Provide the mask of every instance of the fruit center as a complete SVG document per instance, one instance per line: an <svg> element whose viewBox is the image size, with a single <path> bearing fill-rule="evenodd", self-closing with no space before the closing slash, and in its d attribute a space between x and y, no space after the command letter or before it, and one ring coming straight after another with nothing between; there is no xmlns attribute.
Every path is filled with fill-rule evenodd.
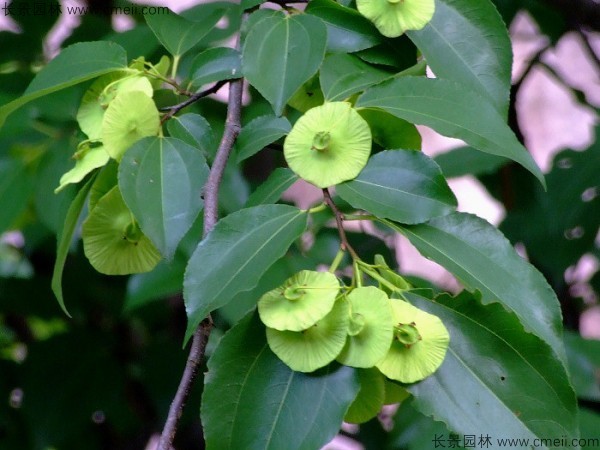
<svg viewBox="0 0 600 450"><path fill-rule="evenodd" d="M142 237L143 233L135 221L128 223L123 232L123 239L136 245Z"/></svg>
<svg viewBox="0 0 600 450"><path fill-rule="evenodd" d="M365 325L365 320L362 315L357 313L353 313L350 318L348 329L348 335L355 336L359 334L363 329Z"/></svg>
<svg viewBox="0 0 600 450"><path fill-rule="evenodd" d="M304 290L300 289L300 287L298 286L289 286L291 287L287 287L284 291L284 297L288 300L293 301L301 299L305 292Z"/></svg>
<svg viewBox="0 0 600 450"><path fill-rule="evenodd" d="M409 323L411 324L404 324L400 323L394 327L394 335L397 340L401 343L408 347L412 346L422 339L418 331L414 322Z"/></svg>
<svg viewBox="0 0 600 450"><path fill-rule="evenodd" d="M322 131L315 134L312 145L311 149L319 151L324 151L327 149L331 139L330 132Z"/></svg>
<svg viewBox="0 0 600 450"><path fill-rule="evenodd" d="M393 4L397 4L402 3L405 1L403 0L387 0L389 2L387 3Z"/></svg>

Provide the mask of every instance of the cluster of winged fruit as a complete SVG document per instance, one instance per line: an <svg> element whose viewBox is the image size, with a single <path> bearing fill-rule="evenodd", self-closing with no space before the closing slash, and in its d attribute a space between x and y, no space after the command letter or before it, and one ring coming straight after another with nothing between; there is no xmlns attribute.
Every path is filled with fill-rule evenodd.
<svg viewBox="0 0 600 450"><path fill-rule="evenodd" d="M263 295L258 302L258 310L261 320L267 326L266 335L269 346L280 359L295 371L312 372L336 360L345 365L358 368L368 368L375 367L388 378L405 383L417 382L432 374L442 363L448 346L449 333L439 318L415 307L402 299L390 299L385 291L375 286L369 286L349 288L341 285L334 273L303 270L292 277L279 287Z"/></svg>
<svg viewBox="0 0 600 450"><path fill-rule="evenodd" d="M75 166L61 177L57 192L72 183L77 183L94 170L106 166L107 170L101 172L91 187L89 206L89 215L83 224L82 233L85 254L95 269L102 273L113 275L150 271L161 259L160 253L143 233L124 200L117 184L117 164L127 149L143 137L158 135L160 130L160 115L152 97L155 89L161 84L159 78L169 67L169 58L163 58L160 63L149 70L143 70L147 64L143 59L135 60L128 69L113 72L96 79L85 93L77 114L78 124L87 138L79 143L77 151L74 156ZM157 79L148 75L155 74Z"/></svg>

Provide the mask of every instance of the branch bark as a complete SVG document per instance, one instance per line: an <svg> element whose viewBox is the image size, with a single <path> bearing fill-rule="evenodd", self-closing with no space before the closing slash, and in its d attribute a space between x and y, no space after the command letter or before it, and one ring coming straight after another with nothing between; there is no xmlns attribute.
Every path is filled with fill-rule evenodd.
<svg viewBox="0 0 600 450"><path fill-rule="evenodd" d="M204 238L213 229L218 219L218 192L226 165L237 137L241 128L241 115L243 84L243 79L238 79L230 82L227 116L223 135L210 171L209 177L205 186L204 199L204 227L203 234ZM200 325L193 335L192 344L184 372L181 379L177 392L170 407L167 420L157 450L171 450L177 430L178 422L181 416L191 388L197 374L199 365L203 359L208 340L212 327L212 320L209 315Z"/></svg>

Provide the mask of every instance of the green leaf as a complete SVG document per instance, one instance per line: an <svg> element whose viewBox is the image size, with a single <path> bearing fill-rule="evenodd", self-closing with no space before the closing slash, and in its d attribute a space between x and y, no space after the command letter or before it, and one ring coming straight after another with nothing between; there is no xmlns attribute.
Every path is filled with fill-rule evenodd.
<svg viewBox="0 0 600 450"><path fill-rule="evenodd" d="M467 175L475 175L475 176L493 173L509 161L505 158L477 151L471 147L461 147L438 155L434 159L437 164L441 167L442 171L447 178L452 178Z"/></svg>
<svg viewBox="0 0 600 450"><path fill-rule="evenodd" d="M341 5L332 0L311 0L304 12L321 18L327 26L327 50L330 52L337 52L348 53L370 48L382 42L383 38L371 22L355 10Z"/></svg>
<svg viewBox="0 0 600 450"><path fill-rule="evenodd" d="M600 224L600 181L598 175L600 171L600 143L598 139L592 146L584 151L565 150L555 155L552 170L546 176L548 187L547 193L539 189L516 192L518 202L500 227L512 242L524 242L529 257L544 273L551 276L558 283L563 283L564 272L568 267L577 263L583 254L593 251ZM596 133L600 131L598 126Z"/></svg>
<svg viewBox="0 0 600 450"><path fill-rule="evenodd" d="M34 186L33 178L28 172L28 167L19 160L6 158L0 160L0 234L12 226L19 215L24 211L33 192Z"/></svg>
<svg viewBox="0 0 600 450"><path fill-rule="evenodd" d="M407 387L415 398L414 403L421 412L446 423L449 428L460 434L490 436L493 449L498 439L577 438L577 405L567 372L557 359L551 347L537 337L526 332L517 318L499 305L482 306L478 300L465 292L455 298L445 295L438 297L434 302L408 292L407 299L416 306L440 317L450 332L450 345L442 366L431 376L421 382ZM566 448L561 445L555 447L542 444L539 448Z"/></svg>
<svg viewBox="0 0 600 450"><path fill-rule="evenodd" d="M290 123L286 117L261 116L254 119L249 123L243 127L236 141L237 161L239 163L244 160L255 154L271 143L288 134L292 128Z"/></svg>
<svg viewBox="0 0 600 450"><path fill-rule="evenodd" d="M171 136L179 139L192 146L200 149L207 155L213 154L216 149L216 143L213 131L208 121L202 115L191 113L178 116L173 116L167 123L167 128Z"/></svg>
<svg viewBox="0 0 600 450"><path fill-rule="evenodd" d="M67 316L71 317L66 308L64 301L62 287L62 276L66 260L79 217L84 206L86 198L95 179L95 175L86 182L76 195L67 212L65 219L64 224L57 237L57 251L51 284L52 291L54 293L61 308Z"/></svg>
<svg viewBox="0 0 600 450"><path fill-rule="evenodd" d="M294 450L317 449L328 443L337 433L347 409L359 390L359 384L353 369L333 364L310 375L292 371L271 352L266 342L263 326L255 313L251 313L224 335L209 361L202 401L201 415L208 450L236 450L240 449L257 450Z"/></svg>
<svg viewBox="0 0 600 450"><path fill-rule="evenodd" d="M598 384L597 377L600 370L600 341L592 339L585 339L578 334L573 332L569 332L564 334L564 340L567 352L567 356L573 383L577 396L586 400L595 401L600 401L600 387Z"/></svg>
<svg viewBox="0 0 600 450"><path fill-rule="evenodd" d="M202 20L196 21L192 21L178 15L171 11L167 14L149 14L145 16L146 22L161 43L172 55L177 57L182 55L203 39L215 26L225 12L223 9L217 9L203 16Z"/></svg>
<svg viewBox="0 0 600 450"><path fill-rule="evenodd" d="M362 109L358 112L368 123L375 143L379 145L384 149L398 149L421 150L422 142L421 136L415 125L386 112L378 109Z"/></svg>
<svg viewBox="0 0 600 450"><path fill-rule="evenodd" d="M390 77L390 73L384 71L371 66L354 56L345 54L333 54L324 59L320 72L320 83L326 100L331 101L339 101L347 99L353 94L364 90L372 85L377 84Z"/></svg>
<svg viewBox="0 0 600 450"><path fill-rule="evenodd" d="M127 291L123 308L124 312L129 312L135 309L140 308L154 301L162 299L176 294L181 292L183 281L183 276L187 262L187 258L181 257L177 252L172 262L161 261L152 271L143 273L130 275L127 285Z"/></svg>
<svg viewBox="0 0 600 450"><path fill-rule="evenodd" d="M317 71L324 57L327 30L323 22L314 16L306 15L299 15L285 16L282 12L270 17L267 17L255 24L248 34L243 48L242 57L243 72L248 80L272 105L276 114L281 116L285 104L300 87L305 82Z"/></svg>
<svg viewBox="0 0 600 450"><path fill-rule="evenodd" d="M445 215L455 210L457 202L438 166L428 157L420 152L409 150L389 150L373 155L356 179L337 185L337 194L354 207L365 210L381 218L388 218L399 222L412 224L424 222L434 217Z"/></svg>
<svg viewBox="0 0 600 450"><path fill-rule="evenodd" d="M560 307L556 296L544 278L537 270L518 255L509 242L498 230L484 220L472 215L463 213L454 213L417 226L393 226L408 239L422 255L438 263L454 274L465 287L471 291L480 290L483 304L498 302L518 316L527 331L533 333L551 345L559 359L567 364L561 336L562 326Z"/></svg>
<svg viewBox="0 0 600 450"><path fill-rule="evenodd" d="M287 168L278 168L271 173L268 179L259 186L251 195L245 205L246 208L263 204L276 203L283 193L295 182L300 178L291 170Z"/></svg>
<svg viewBox="0 0 600 450"><path fill-rule="evenodd" d="M217 81L239 78L242 76L241 57L240 53L234 49L222 47L208 49L201 53L194 59L191 65L191 86L195 89L199 89L205 84Z"/></svg>
<svg viewBox="0 0 600 450"><path fill-rule="evenodd" d="M481 151L511 159L519 163L537 177L540 182L545 186L544 176L529 153L519 142L492 103L469 88L448 80L416 77L401 77L374 87L366 91L358 100L357 107L377 107L408 121L427 126L446 136L460 139Z"/></svg>
<svg viewBox="0 0 600 450"><path fill-rule="evenodd" d="M124 200L134 215L142 230L151 240L156 247L167 259L171 259L179 242L192 225L203 206L202 190L208 177L209 170L201 151L178 139L169 137L163 138L149 137L136 142L125 154L119 166L119 184Z"/></svg>
<svg viewBox="0 0 600 450"><path fill-rule="evenodd" d="M0 126L1 128L9 114L25 104L35 99L51 93L117 70L125 68L127 64L127 55L123 48L113 43L99 41L101 42L87 42L74 44L66 48L36 75L22 96L0 108Z"/></svg>
<svg viewBox="0 0 600 450"><path fill-rule="evenodd" d="M234 298L237 293L253 288L267 269L285 253L294 240L300 236L306 227L307 214L294 207L283 205L263 205L238 211L221 219L205 239L200 243L190 259L184 281L184 297L188 319L186 341L202 320L213 310L225 305Z"/></svg>
<svg viewBox="0 0 600 450"><path fill-rule="evenodd" d="M434 18L421 30L406 33L422 52L427 62L437 77L453 80L488 98L503 118L507 117L511 82L512 49L508 32L500 15L491 1L487 0L437 0Z"/></svg>

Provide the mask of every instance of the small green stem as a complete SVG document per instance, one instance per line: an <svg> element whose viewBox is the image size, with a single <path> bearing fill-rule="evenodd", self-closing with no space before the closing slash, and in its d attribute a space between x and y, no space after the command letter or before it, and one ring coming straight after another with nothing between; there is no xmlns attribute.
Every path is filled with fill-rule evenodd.
<svg viewBox="0 0 600 450"><path fill-rule="evenodd" d="M337 253L329 269L329 273L334 273L343 259L345 252L342 248L340 248Z"/></svg>
<svg viewBox="0 0 600 450"><path fill-rule="evenodd" d="M358 264L358 260L355 259L353 262L354 275L354 279L356 283L356 287L358 288L362 287L362 273L360 269Z"/></svg>
<svg viewBox="0 0 600 450"><path fill-rule="evenodd" d="M372 270L369 268L363 266L362 271L370 277L382 284L392 291L401 293L404 291L388 281L376 272Z"/></svg>
<svg viewBox="0 0 600 450"><path fill-rule="evenodd" d="M173 63L171 73L171 77L174 81L176 78L179 62L180 62L181 55L173 55Z"/></svg>
<svg viewBox="0 0 600 450"><path fill-rule="evenodd" d="M302 210L310 214L312 214L320 212L326 209L327 208L327 204L323 202L322 203L318 205L307 210Z"/></svg>

